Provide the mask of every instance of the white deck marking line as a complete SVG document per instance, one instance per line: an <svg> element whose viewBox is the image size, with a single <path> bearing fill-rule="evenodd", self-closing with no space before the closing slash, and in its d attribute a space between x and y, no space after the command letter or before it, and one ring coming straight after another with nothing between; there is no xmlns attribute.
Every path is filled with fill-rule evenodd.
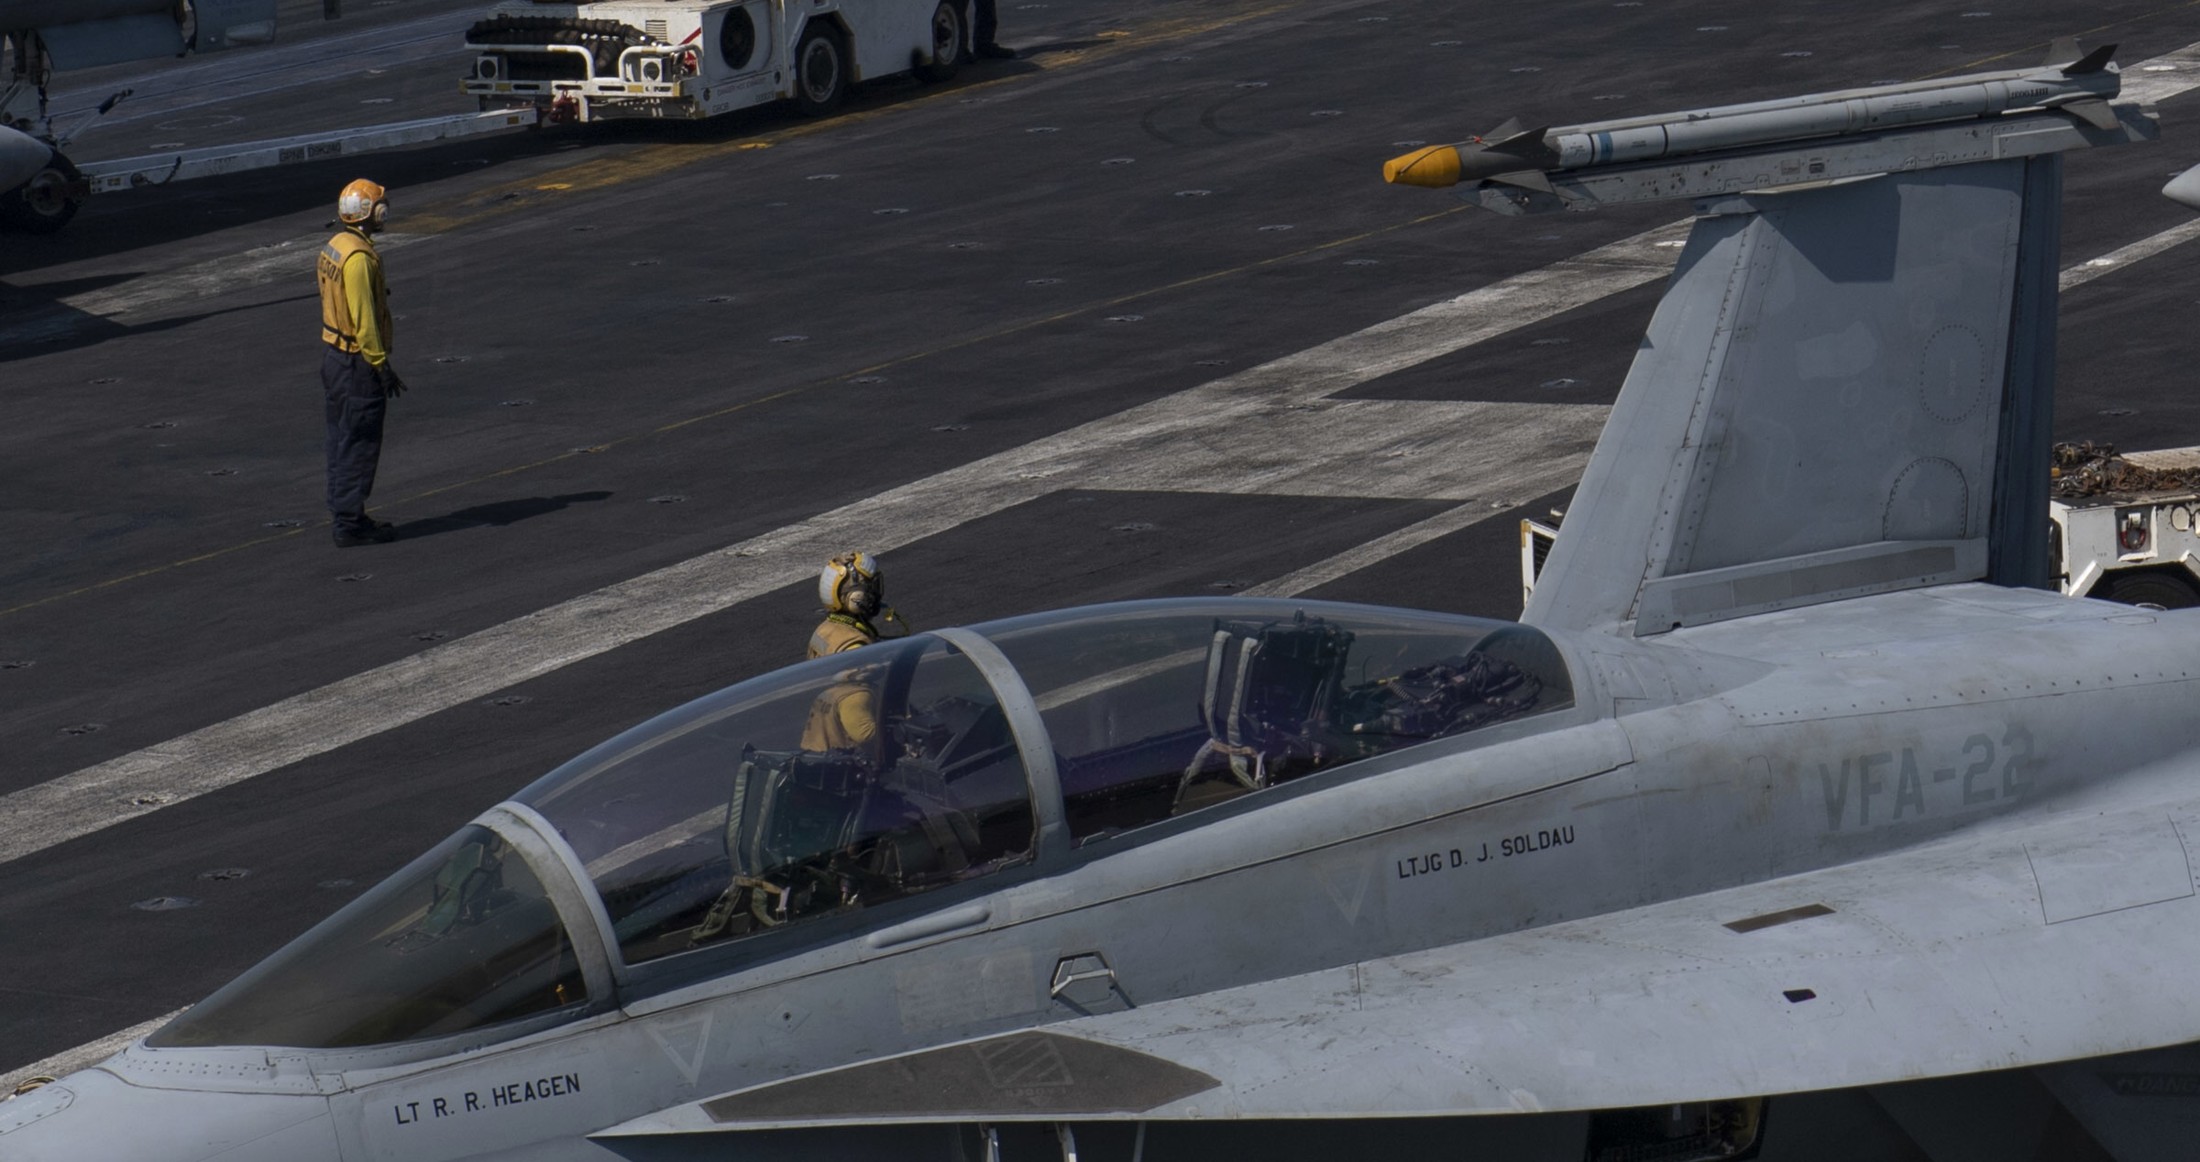
<svg viewBox="0 0 2200 1162"><path fill-rule="evenodd" d="M2140 467L2157 470L2189 470L2200 467L2200 446L2121 453L2126 460Z"/></svg>
<svg viewBox="0 0 2200 1162"><path fill-rule="evenodd" d="M2114 100L2121 102L2158 103L2200 87L2200 44L2195 44L2122 68L2119 94Z"/></svg>
<svg viewBox="0 0 2200 1162"><path fill-rule="evenodd" d="M2061 271L2058 289L2065 292L2101 276L2113 273L2130 265L2200 236L2200 218L2157 234Z"/></svg>
<svg viewBox="0 0 2200 1162"><path fill-rule="evenodd" d="M1679 238L1686 222L1653 230L1430 306L1286 357L873 496L769 533L576 598L154 746L0 797L0 862L12 860L423 718L801 580L825 557L856 543L887 551L1090 479L1136 481L1171 469L1186 436L1245 431L1279 408L1314 405L1321 398L1666 276L1672 255L1656 243ZM1533 464L1595 422L1602 409L1576 406L1463 405L1489 417L1493 434L1475 443L1475 459L1494 465ZM1225 453L1202 449L1204 478L1221 485L1237 471ZM1557 465L1547 472L1554 480L1579 468ZM1303 450L1309 460L1329 454L1318 444Z"/></svg>
<svg viewBox="0 0 2200 1162"><path fill-rule="evenodd" d="M1488 503L1470 501L1384 535L1328 560L1316 563L1276 580L1242 590L1242 595L1256 597L1286 597L1299 595L1421 545L1488 519L1497 513Z"/></svg>

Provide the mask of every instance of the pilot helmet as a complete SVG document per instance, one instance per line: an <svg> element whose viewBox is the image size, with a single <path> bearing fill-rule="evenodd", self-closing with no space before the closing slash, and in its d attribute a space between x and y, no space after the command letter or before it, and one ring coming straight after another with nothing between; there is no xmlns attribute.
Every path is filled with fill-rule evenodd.
<svg viewBox="0 0 2200 1162"><path fill-rule="evenodd" d="M832 558L820 571L818 583L819 600L827 611L868 618L878 611L883 601L883 569L877 559L869 553L856 551Z"/></svg>
<svg viewBox="0 0 2200 1162"><path fill-rule="evenodd" d="M362 178L348 183L340 193L338 207L338 217L345 225L382 227L387 211L387 194L384 187L370 180Z"/></svg>

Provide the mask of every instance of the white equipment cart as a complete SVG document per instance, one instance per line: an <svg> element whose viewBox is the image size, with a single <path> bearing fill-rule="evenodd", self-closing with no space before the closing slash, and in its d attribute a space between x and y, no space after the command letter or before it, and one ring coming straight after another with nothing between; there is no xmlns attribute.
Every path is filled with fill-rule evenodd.
<svg viewBox="0 0 2200 1162"><path fill-rule="evenodd" d="M819 116L837 107L853 83L909 71L933 82L951 77L969 55L966 0L611 0L598 3L547 3L507 0L469 30L466 43L479 52L462 87L487 109L533 106L552 122L646 118L698 119L787 98L806 113Z"/></svg>

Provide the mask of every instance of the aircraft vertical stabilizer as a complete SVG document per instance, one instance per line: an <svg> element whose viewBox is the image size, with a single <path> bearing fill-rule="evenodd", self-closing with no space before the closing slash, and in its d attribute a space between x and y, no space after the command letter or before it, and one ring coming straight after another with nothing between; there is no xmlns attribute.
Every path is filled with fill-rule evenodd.
<svg viewBox="0 0 2200 1162"><path fill-rule="evenodd" d="M1901 174L1791 192L1735 196L1709 204L1693 230L1524 617L1544 627L1598 628L1630 623L1638 634L1796 605L1903 588L1992 577L2010 584L2039 584L2046 556L2034 520L1996 529L1996 512L2045 513L2045 438L2051 402L2059 155Z"/></svg>

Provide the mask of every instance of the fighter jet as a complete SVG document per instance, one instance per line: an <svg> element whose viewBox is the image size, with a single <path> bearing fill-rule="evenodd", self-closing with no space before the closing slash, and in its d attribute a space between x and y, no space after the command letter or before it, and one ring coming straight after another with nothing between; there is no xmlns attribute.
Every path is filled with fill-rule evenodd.
<svg viewBox="0 0 2200 1162"><path fill-rule="evenodd" d="M7 61L6 87L0 89L0 226L46 234L64 227L89 193L88 186L63 152L66 141L46 118L48 83L53 72L263 43L276 36L277 0L0 0L0 57ZM112 98L99 111L113 107Z"/></svg>
<svg viewBox="0 0 2200 1162"><path fill-rule="evenodd" d="M1690 1160L1824 1156L1785 1095L1896 1083L1962 1085L1963 1100L1911 1103L1923 1157L1993 1158L2052 1092L2105 1151L2128 1162L2189 1157L2200 933L2192 845L2200 839L2200 616L2063 598L2041 588L2062 154L2154 137L2103 58L2081 75L2106 112L2028 100L1834 132L1762 130L1712 151L1547 166L1548 192L1516 181L1462 187L1509 213L1566 208L1570 198L1692 200L1694 227L1521 623L1297 600L1167 600L1063 610L918 635L770 673L663 714L545 775L170 1024L102 1064L0 1104L0 1160L1128 1159L1241 1156L1278 1126L1347 1124L1367 1144L1412 1132L1454 1157ZM1801 118L1829 102L1916 99L1868 89L1786 103ZM1637 121L1672 131L1721 117L1706 110Z"/></svg>

